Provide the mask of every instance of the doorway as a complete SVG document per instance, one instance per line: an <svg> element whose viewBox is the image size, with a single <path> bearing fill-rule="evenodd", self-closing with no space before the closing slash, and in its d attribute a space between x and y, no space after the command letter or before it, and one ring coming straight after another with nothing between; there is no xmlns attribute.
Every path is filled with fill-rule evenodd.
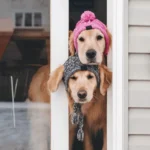
<svg viewBox="0 0 150 150"><path fill-rule="evenodd" d="M14 17L8 15L7 18L15 25L11 28L13 30L8 38L6 43L2 51L0 59L0 110L1 114L0 121L1 119L0 128L2 129L2 133L0 136L0 148L3 150L16 149L23 150L46 150L50 149L50 140L49 133L50 119L49 115L50 111L50 107L49 104L40 104L30 103L32 104L27 103L28 97L28 93L29 87L33 77L38 69L50 63L49 57L50 53L50 45L46 43L50 43L50 26L49 24L50 16L46 14L50 14L49 5L49 0L40 1L38 0L31 0L31 2L28 1L24 6L22 3L16 3L16 1L9 3L9 1L3 5L3 1L0 7L5 7L11 11ZM69 19L69 30L73 30L76 23L80 18L81 13L86 10L91 10L96 14L97 18L101 20L102 22L107 23L107 15L106 0L69 0L69 10L70 14ZM93 138L95 147L95 150L99 149L102 145L102 142L100 143ZM16 90L14 100L14 104L13 106L12 93L12 78L14 90L16 84ZM75 146L74 150L78 149L82 149L82 144L75 142ZM98 134L98 136L102 136L101 130ZM5 16L0 17L1 22ZM42 119L43 115L46 119ZM32 125L31 120L34 121ZM2 41L3 36L0 39ZM38 128L34 127L38 125Z"/></svg>

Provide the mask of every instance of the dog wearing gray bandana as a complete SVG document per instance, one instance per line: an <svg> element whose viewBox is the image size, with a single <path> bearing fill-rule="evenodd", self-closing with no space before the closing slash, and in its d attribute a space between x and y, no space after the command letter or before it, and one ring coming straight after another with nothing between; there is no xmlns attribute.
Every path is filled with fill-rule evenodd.
<svg viewBox="0 0 150 150"><path fill-rule="evenodd" d="M84 146L84 150L94 150L92 143L92 139L91 137L96 134L98 130L103 130L103 146L102 150L107 150L107 144L106 138L107 140L106 134L107 136L106 127L106 98L104 94L106 93L107 89L111 83L111 80L112 74L105 66L101 65L102 66L92 65L83 65L80 61L77 54L73 56L70 56L66 62L51 73L48 83L48 88L50 92L55 92L57 89L61 81L63 80L68 97L69 105L69 112L70 116L69 123L70 121L69 128L70 126L69 133L69 138L70 136L69 143L69 150L72 150L73 142L76 138L80 141L82 141Z"/></svg>

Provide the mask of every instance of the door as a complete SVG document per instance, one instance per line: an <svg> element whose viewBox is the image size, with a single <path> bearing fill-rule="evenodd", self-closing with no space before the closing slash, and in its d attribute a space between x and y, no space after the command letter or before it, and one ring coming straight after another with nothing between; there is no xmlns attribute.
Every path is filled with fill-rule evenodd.
<svg viewBox="0 0 150 150"><path fill-rule="evenodd" d="M74 19L75 23L80 19L80 16L82 12L89 9L95 12L98 18L104 22L105 24L106 22L106 1L102 0L102 1L97 0L89 1L81 0L83 1L75 0L63 0L63 2L60 0L51 0L51 69L52 71L56 69L60 64L63 64L68 57L68 32L69 16ZM66 95L65 90L63 85L61 85L56 93L52 93L51 98L51 149L54 150L62 149L63 150L69 149L69 136L68 115L68 104ZM58 19L55 18L60 18ZM60 26L61 23L61 28ZM59 45L58 43L59 40ZM59 140L59 145L58 143Z"/></svg>
<svg viewBox="0 0 150 150"><path fill-rule="evenodd" d="M109 55L108 60L108 67L112 68L113 74L113 80L112 89L108 91L107 112L107 132L108 130L107 139L107 144L108 150L128 150L128 87L127 83L128 75L128 67L126 63L128 59L127 55L128 45L127 31L128 21L128 0L107 0L107 24L112 33L113 36L112 51ZM51 57L52 61L52 70L56 68L60 64L62 64L67 57L66 47L68 39L67 31L68 13L68 0L64 0L63 3L59 0L54 0L56 1L51 1L51 30L52 28L51 37L51 49L52 53ZM69 140L68 133L68 120L67 101L63 102L59 100L60 96L60 92L64 100L66 99L64 91L63 86L61 86L58 91L52 95L51 111L52 121L51 144L51 148L54 150L62 149L64 150L68 149L68 144ZM59 21L54 18L59 17L65 21L62 22L61 29L59 27ZM59 46L57 43L58 30L60 34L59 39L61 43ZM60 48L63 50L64 54L58 52ZM56 6L59 6L59 11L55 10ZM62 104L63 108L61 110L60 107ZM54 54L57 50L57 56ZM58 129L58 123L61 124ZM57 143L57 140L62 142ZM61 134L59 137L59 132Z"/></svg>

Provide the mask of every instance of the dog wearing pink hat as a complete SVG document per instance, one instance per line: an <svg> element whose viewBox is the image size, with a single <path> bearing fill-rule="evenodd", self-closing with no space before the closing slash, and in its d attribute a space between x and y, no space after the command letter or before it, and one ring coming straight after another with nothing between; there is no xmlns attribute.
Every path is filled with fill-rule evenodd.
<svg viewBox="0 0 150 150"><path fill-rule="evenodd" d="M77 52L79 56L80 61L84 64L100 64L104 63L104 55L105 57L108 53L109 49L111 45L111 35L106 26L106 25L96 18L95 14L93 12L89 11L85 11L81 16L81 18L77 23L75 28L70 37L69 46L71 56L72 55L74 55L76 51Z"/></svg>

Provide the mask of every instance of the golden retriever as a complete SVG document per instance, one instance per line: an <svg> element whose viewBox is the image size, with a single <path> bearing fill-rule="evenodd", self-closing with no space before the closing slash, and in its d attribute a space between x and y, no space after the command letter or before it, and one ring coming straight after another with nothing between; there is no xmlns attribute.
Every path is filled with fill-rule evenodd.
<svg viewBox="0 0 150 150"><path fill-rule="evenodd" d="M40 102L49 103L50 101L50 97L47 87L47 82L49 78L50 68L50 66L48 65L44 65L46 66L43 66L40 68L38 70L34 75L32 78L29 88L28 93L28 97L30 101L35 102Z"/></svg>
<svg viewBox="0 0 150 150"><path fill-rule="evenodd" d="M78 37L77 41L78 49L78 53L80 61L84 64L105 64L104 61L104 55L103 55L105 48L105 40L104 36L100 30L96 29L92 29L90 30L86 30L81 32ZM75 54L75 49L73 39L73 31L72 34L70 34L69 46L70 54L73 55ZM108 33L110 43L110 47L111 47L112 39L111 33L110 33L107 28L107 35Z"/></svg>
<svg viewBox="0 0 150 150"><path fill-rule="evenodd" d="M40 102L49 103L50 101L50 96L47 89L47 84L46 84L49 78L50 70L50 51L49 47L51 46L48 46L47 53L48 64L43 66L39 68L35 74L33 75L30 85L29 84L28 97L29 101L36 102ZM72 33L71 29L69 32L69 38ZM46 43L49 44L51 43Z"/></svg>
<svg viewBox="0 0 150 150"><path fill-rule="evenodd" d="M92 30L86 30L80 33L77 43L78 41L78 53L80 61L82 60L84 62L90 64L97 63L102 64L106 64L103 53L105 48L105 39L103 38L104 36L99 30L95 29L90 29ZM50 74L50 63L47 64L49 65L46 65L40 68L39 69L35 74L32 79L28 92L28 98L31 100L29 101L38 102L50 102L50 97L45 86L46 81L47 83L49 72ZM75 50L73 40L73 33L70 29L69 34L69 53L72 57L75 53ZM92 49L96 51L96 57L95 61L96 62L88 61L89 60L86 56L86 52L90 49ZM110 47L111 45L112 37L109 31L107 29L107 34L109 35ZM47 52L48 58L48 62L50 62L50 49L48 49ZM84 41L81 40L83 37ZM98 39L98 35L99 37L100 39ZM100 37L101 35L101 38Z"/></svg>
<svg viewBox="0 0 150 150"><path fill-rule="evenodd" d="M85 136L84 141L84 150L93 150L93 147L91 141L91 134L96 134L99 129L102 129L104 134L103 138L104 140L103 146L103 150L107 150L107 141L106 134L107 136L106 125L106 98L105 96L107 89L111 83L112 78L112 74L104 65L100 65L99 67L100 71L100 77L101 81L100 86L100 91L97 87L97 83L95 75L91 72L87 71L79 71L74 73L70 78L68 84L68 88L67 92L69 103L69 113L72 114L73 110L73 102L77 102L82 104L81 108L82 114L83 114L85 118L84 127L84 132ZM56 91L62 79L64 70L64 66L61 66L55 70L50 76L48 83L48 87L50 91L51 92L52 92ZM76 135L76 125L72 125L70 122L69 137L70 135L69 150L72 150L72 146L74 139ZM90 76L90 78L87 77Z"/></svg>

